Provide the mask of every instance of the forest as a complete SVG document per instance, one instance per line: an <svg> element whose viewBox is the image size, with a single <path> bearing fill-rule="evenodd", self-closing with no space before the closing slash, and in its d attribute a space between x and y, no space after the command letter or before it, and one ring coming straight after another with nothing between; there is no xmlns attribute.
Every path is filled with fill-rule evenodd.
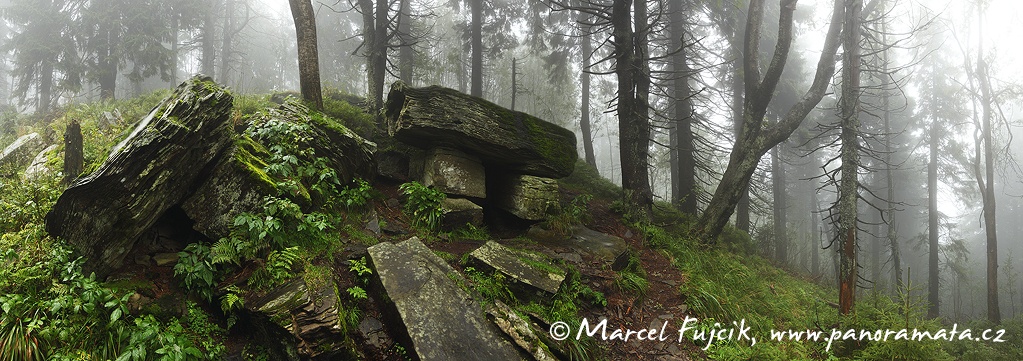
<svg viewBox="0 0 1023 361"><path fill-rule="evenodd" d="M0 0L0 320L0 360L523 360L1023 360L1023 221L1023 147L1014 138L1023 125L1023 52L1017 51L1023 5L1010 1L972 0L528 0ZM756 341L713 331L748 326ZM889 331L929 336L871 337ZM621 336L641 328L650 339ZM805 333L798 337L773 337L774 331Z"/></svg>

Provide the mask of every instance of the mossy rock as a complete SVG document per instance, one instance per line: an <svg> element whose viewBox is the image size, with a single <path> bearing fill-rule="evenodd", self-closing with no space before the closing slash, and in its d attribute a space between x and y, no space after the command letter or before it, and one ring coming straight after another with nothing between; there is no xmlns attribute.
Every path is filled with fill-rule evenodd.
<svg viewBox="0 0 1023 361"><path fill-rule="evenodd" d="M145 117L128 137L114 148L104 163L90 175L78 179L60 197L46 218L46 229L50 234L64 238L89 261L85 265L86 271L94 271L101 277L120 266L142 233L153 225L164 212L185 200L209 172L224 149L230 146L233 138L230 117L233 97L207 77L197 76L184 82Z"/></svg>
<svg viewBox="0 0 1023 361"><path fill-rule="evenodd" d="M571 131L528 114L507 109L483 99L467 95L452 89L436 86L421 88L412 88L399 81L391 86L386 107L386 116L390 133L400 141L423 148L429 148L442 144L460 148L467 153L479 156L485 164L499 166L516 173L555 178L564 177L572 173L577 158L575 134Z"/></svg>

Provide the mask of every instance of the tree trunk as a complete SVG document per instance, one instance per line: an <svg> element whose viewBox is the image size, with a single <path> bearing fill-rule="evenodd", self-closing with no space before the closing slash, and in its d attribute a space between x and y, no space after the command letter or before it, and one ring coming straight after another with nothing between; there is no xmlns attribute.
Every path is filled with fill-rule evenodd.
<svg viewBox="0 0 1023 361"><path fill-rule="evenodd" d="M636 48L633 58L635 64L632 69L634 73L635 89L635 101L634 106L635 114L634 125L635 135L632 152L634 156L629 160L635 164L631 165L633 180L630 187L622 189L632 190L632 202L639 206L641 214L647 218L652 212L653 196L650 184L648 163L649 155L649 145L651 137L649 122L649 96L651 84L650 67L648 62L649 46L648 38L650 27L648 16L648 0L633 0Z"/></svg>
<svg viewBox="0 0 1023 361"><path fill-rule="evenodd" d="M788 243L786 225L787 221L786 216L786 184L784 164L780 157L782 144L780 144L772 149L772 173L773 177L774 219L775 255L776 261L783 267L787 266L788 254Z"/></svg>
<svg viewBox="0 0 1023 361"><path fill-rule="evenodd" d="M399 40L399 79L410 85L415 85L412 81L413 75L413 56L411 28L411 9L410 0L399 0L398 29L397 35Z"/></svg>
<svg viewBox="0 0 1023 361"><path fill-rule="evenodd" d="M53 71L53 64L48 59L41 62L40 69L38 95L36 110L36 114L45 114L49 112L52 101Z"/></svg>
<svg viewBox="0 0 1023 361"><path fill-rule="evenodd" d="M674 115L669 126L669 144L672 192L672 203L684 213L695 215L698 210L698 197L696 193L696 168L694 138L692 132L693 107L689 80L692 75L688 65L686 49L684 41L686 32L682 2L669 2L672 7L670 12L671 51L675 52L672 56L673 80L671 91L674 104Z"/></svg>
<svg viewBox="0 0 1023 361"><path fill-rule="evenodd" d="M768 150L786 139L824 96L835 69L835 54L838 48L844 14L843 0L836 0L831 22L820 57L813 83L797 104L793 105L778 124L771 126L764 125L766 110L781 76L792 40L792 17L795 7L794 0L782 0L778 41L771 63L762 80L757 52L763 11L763 0L752 0L749 7L744 49L743 80L745 91L741 132L737 137L729 158L729 162L712 199L698 222L702 226L697 235L704 242L713 243L721 232L744 194L760 159Z"/></svg>
<svg viewBox="0 0 1023 361"><path fill-rule="evenodd" d="M737 140L743 134L743 112L744 96L743 92L744 88L741 59L744 57L740 46L736 52L737 57L733 71L731 84L732 88L732 113L734 134ZM750 200L747 181L740 193L736 207L736 216L735 225L737 229L750 233Z"/></svg>
<svg viewBox="0 0 1023 361"><path fill-rule="evenodd" d="M928 188L928 302L927 318L937 318L939 314L939 228L937 204L937 162L939 137L937 111L937 103L932 104L934 113L930 128L929 135ZM932 89L932 101L937 101L933 93L937 91Z"/></svg>
<svg viewBox="0 0 1023 361"><path fill-rule="evenodd" d="M214 21L216 13L219 8L220 0L215 0L209 3L209 7L205 13L202 28L202 45L201 72L205 75L211 77L215 77L215 70L216 48L214 44L215 38L215 28Z"/></svg>
<svg viewBox="0 0 1023 361"><path fill-rule="evenodd" d="M310 0L289 0L290 6L296 29L301 93L304 99L309 102L318 110L323 110L320 80L316 28L314 11Z"/></svg>
<svg viewBox="0 0 1023 361"><path fill-rule="evenodd" d="M481 97L483 96L482 89L482 53L483 49L482 40L482 23L484 0L469 0L471 15L470 31L471 45L471 90L470 95Z"/></svg>
<svg viewBox="0 0 1023 361"><path fill-rule="evenodd" d="M228 85L228 79L230 60L232 53L231 49L235 24L233 17L234 11L235 0L225 0L225 11L222 30L223 34L222 39L219 76L217 78L220 84L226 86Z"/></svg>
<svg viewBox="0 0 1023 361"><path fill-rule="evenodd" d="M1001 320L999 302L997 277L998 265L998 259L996 221L995 187L994 173L992 121L993 114L992 103L992 91L986 61L983 56L982 46L983 42L983 36L978 47L978 54L977 73L981 91L983 115L983 135L985 172L986 184L982 189L983 197L983 206L984 224L986 233L987 279L987 312L988 320L996 324L1000 324Z"/></svg>
<svg viewBox="0 0 1023 361"><path fill-rule="evenodd" d="M592 47L591 38L592 26L586 26L581 36L581 45L582 71L580 75L581 91L581 108L580 129L581 129L585 161L591 166L596 168L596 164L591 130L590 109L590 79L589 68L591 60ZM581 14L580 21L584 21Z"/></svg>
<svg viewBox="0 0 1023 361"><path fill-rule="evenodd" d="M819 205L816 192L811 192L810 205L812 228L812 233L811 238L812 244L810 248L811 256L811 274L815 279L820 277L820 255L822 228L821 230L819 211Z"/></svg>
<svg viewBox="0 0 1023 361"><path fill-rule="evenodd" d="M384 81L386 73L387 29L388 14L387 0L358 0L363 16L364 47L366 47L367 75L368 92L367 96L370 108L376 116L383 105L383 97ZM383 118L378 116L377 120L379 129L384 129Z"/></svg>
<svg viewBox="0 0 1023 361"><path fill-rule="evenodd" d="M883 117L885 157L885 173L887 193L887 208L884 214L888 217L886 227L887 239L892 259L892 278L896 296L903 291L903 278L901 272L901 259L897 233L897 227L895 223L895 183L893 175L893 166L891 141L892 133L890 123L891 111L889 90L886 76L883 88ZM882 74L888 74L889 54L887 48L883 54ZM881 23L883 43L887 44L887 19Z"/></svg>
<svg viewBox="0 0 1023 361"><path fill-rule="evenodd" d="M115 58L115 48L118 40L116 33L111 24L106 24L101 27L100 35L102 38L102 43L99 48L97 63L99 70L99 74L100 96L102 100L113 100L115 96L118 62Z"/></svg>
<svg viewBox="0 0 1023 361"><path fill-rule="evenodd" d="M70 185L84 170L84 157L83 138L80 125L76 120L73 120L67 127L64 136L65 148L64 167L63 171L64 175L63 184Z"/></svg>
<svg viewBox="0 0 1023 361"><path fill-rule="evenodd" d="M176 86L178 82L178 76L179 34L181 11L173 5L177 3L172 3L171 12L171 53L170 58L171 62L170 71L170 77L172 86Z"/></svg>
<svg viewBox="0 0 1023 361"><path fill-rule="evenodd" d="M841 175L838 204L839 214L839 235L841 242L840 276L839 295L840 314L849 314L854 306L858 270L857 259L857 220L859 153L859 116L860 76L860 12L862 5L861 0L846 0L845 31L843 38L843 55L841 113Z"/></svg>
<svg viewBox="0 0 1023 361"><path fill-rule="evenodd" d="M643 103L637 99L638 73L637 37L633 30L632 0L614 0L612 7L611 21L613 28L616 65L615 70L618 80L618 99L617 110L619 121L620 152L622 185L630 199L643 212L649 210L652 204L652 195L650 191L647 167L647 146L649 139L649 128L639 108ZM647 216L650 212L645 212L642 216Z"/></svg>

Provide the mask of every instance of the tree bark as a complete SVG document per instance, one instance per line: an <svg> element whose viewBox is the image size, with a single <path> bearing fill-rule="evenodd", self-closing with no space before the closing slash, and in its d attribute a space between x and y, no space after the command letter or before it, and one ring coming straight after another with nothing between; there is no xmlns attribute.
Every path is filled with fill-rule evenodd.
<svg viewBox="0 0 1023 361"><path fill-rule="evenodd" d="M784 165L780 157L782 144L780 144L772 149L772 164L774 209L774 213L775 260L783 267L787 265L788 257L788 244L786 224L787 223L786 214L787 203L786 200L786 182Z"/></svg>
<svg viewBox="0 0 1023 361"><path fill-rule="evenodd" d="M986 233L987 279L987 314L988 320L999 325L1001 321L998 291L998 260L995 193L994 188L994 171L992 121L993 114L992 103L992 91L986 62L983 52L983 35L981 34L978 50L978 59L976 71L981 91L981 101L983 113L982 119L983 123L982 130L986 184L982 186L984 224ZM978 6L978 17L981 17L981 10Z"/></svg>
<svg viewBox="0 0 1023 361"><path fill-rule="evenodd" d="M118 62L116 58L115 48L118 41L116 32L111 24L105 24L101 27L100 34L101 40L97 61L97 65L99 69L99 75L98 80L100 87L100 96L102 100L113 100L115 96Z"/></svg>
<svg viewBox="0 0 1023 361"><path fill-rule="evenodd" d="M223 32L221 49L220 66L220 70L218 78L220 84L227 86L230 62L232 51L232 43L235 24L233 16L234 10L235 0L225 0L225 12L223 22Z"/></svg>
<svg viewBox="0 0 1023 361"><path fill-rule="evenodd" d="M861 0L846 0L845 31L843 38L843 61L841 111L841 178L839 186L839 236L841 240L839 300L839 312L844 315L849 314L854 306L858 270L857 255L857 223L858 216L857 205L858 201L859 139L860 55L860 13L862 6Z"/></svg>
<svg viewBox="0 0 1023 361"><path fill-rule="evenodd" d="M886 232L892 260L892 277L896 295L903 291L903 278L901 272L901 261L900 250L897 235L897 226L895 222L895 182L893 174L892 145L891 147L892 130L890 124L891 112L889 87L887 82L888 78L884 77L883 95L882 99L883 113L882 118L884 130L885 164L885 174L887 190L887 207L885 213L887 217ZM889 54L887 48L883 53L882 74L888 74ZM883 43L887 45L887 19L881 22Z"/></svg>
<svg viewBox="0 0 1023 361"><path fill-rule="evenodd" d="M383 97L384 81L386 73L387 29L388 13L387 0L359 0L359 4L363 17L363 31L367 68L367 82L368 86L367 95L370 109L376 114L383 106ZM383 118L377 116L378 127L384 130Z"/></svg>
<svg viewBox="0 0 1023 361"><path fill-rule="evenodd" d="M304 99L309 102L318 110L322 110L323 106L319 70L317 39L314 10L310 0L289 0L290 6L296 29L301 93Z"/></svg>
<svg viewBox="0 0 1023 361"><path fill-rule="evenodd" d="M53 102L52 101L53 71L54 71L52 62L48 60L43 60L40 65L38 96L36 110L36 114L44 114L48 113Z"/></svg>
<svg viewBox="0 0 1023 361"><path fill-rule="evenodd" d="M934 113L929 132L928 190L928 305L927 318L937 318L939 314L939 228L937 204L937 159L939 148L938 144L939 140L936 95L932 85L932 109Z"/></svg>
<svg viewBox="0 0 1023 361"><path fill-rule="evenodd" d="M812 192L810 199L810 205L812 228L812 232L811 239L813 243L810 248L811 254L811 274L815 279L820 276L820 259L821 237L823 230L821 229L819 211L819 205L816 192Z"/></svg>
<svg viewBox="0 0 1023 361"><path fill-rule="evenodd" d="M64 136L65 147L64 168L63 170L64 176L63 180L64 184L69 185L84 171L84 155L83 138L80 125L76 120L73 120L67 127Z"/></svg>
<svg viewBox="0 0 1023 361"><path fill-rule="evenodd" d="M399 48L399 78L407 84L414 85L412 80L413 76L413 52L412 45L413 41L411 33L411 7L410 0L399 0L398 28Z"/></svg>
<svg viewBox="0 0 1023 361"><path fill-rule="evenodd" d="M592 26L585 26L581 38L581 45L582 71L580 75L581 91L581 107L580 129L581 129L585 161L591 166L596 168L596 164L592 136L590 113L590 78L589 69L591 61L592 45L591 38ZM588 19L584 19L580 12L580 22L588 22Z"/></svg>
<svg viewBox="0 0 1023 361"><path fill-rule="evenodd" d="M638 50L637 36L632 27L633 21L632 0L614 0L612 7L611 21L613 28L614 48L616 64L615 70L618 80L618 99L617 110L619 121L620 153L622 186L633 203L638 206L642 216L648 216L652 202L647 167L647 147L649 139L649 128L639 108L643 103L637 98L638 74L637 64Z"/></svg>
<svg viewBox="0 0 1023 361"><path fill-rule="evenodd" d="M484 0L469 0L471 16L470 30L471 50L471 86L470 95L481 97L483 96L482 89L482 53L483 49L482 40L482 23Z"/></svg>
<svg viewBox="0 0 1023 361"><path fill-rule="evenodd" d="M672 7L670 15L671 49L674 53L672 57L673 77L671 92L674 104L674 115L669 126L669 145L672 194L672 203L684 213L695 215L698 210L698 197L696 193L696 169L694 137L692 131L692 121L694 113L692 101L692 91L689 84L689 80L692 76L688 63L685 43L686 31L684 19L684 8L681 1L669 2Z"/></svg>
<svg viewBox="0 0 1023 361"><path fill-rule="evenodd" d="M209 7L205 13L202 28L202 46L201 71L205 76L215 77L215 70L216 48L214 44L215 38L214 33L215 29L214 21L216 13L219 8L220 0L215 0L209 3Z"/></svg>
<svg viewBox="0 0 1023 361"><path fill-rule="evenodd" d="M702 226L698 235L703 242L713 243L721 232L746 190L760 158L771 148L787 138L823 97L835 69L835 59L844 16L844 7L841 0L835 0L835 8L811 87L788 112L776 126L769 127L764 124L766 110L781 75L792 40L792 17L795 7L795 0L782 0L779 34L774 56L762 80L757 53L763 10L763 0L751 0L744 45L743 79L745 90L742 131L737 138L730 155L729 162L712 199L698 222Z"/></svg>

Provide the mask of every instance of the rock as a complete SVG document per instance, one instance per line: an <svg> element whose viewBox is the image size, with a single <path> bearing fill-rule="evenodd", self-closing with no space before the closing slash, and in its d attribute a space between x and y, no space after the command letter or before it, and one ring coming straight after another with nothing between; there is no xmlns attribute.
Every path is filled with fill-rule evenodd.
<svg viewBox="0 0 1023 361"><path fill-rule="evenodd" d="M568 237L564 237L559 235L555 232L545 229L539 225L534 225L527 232L526 236L535 241L546 244L571 248L577 252L588 254L606 262L611 262L619 255L627 250L627 244L624 239L616 236L601 233L583 226L574 226L572 229L572 235Z"/></svg>
<svg viewBox="0 0 1023 361"><path fill-rule="evenodd" d="M492 321L518 346L527 352L537 361L556 361L557 359L544 348L542 342L534 333L528 322L519 317L517 313L504 303L498 300L495 304L487 308L487 313Z"/></svg>
<svg viewBox="0 0 1023 361"><path fill-rule="evenodd" d="M247 137L242 136L237 138L215 165L209 175L192 195L185 199L180 208L194 221L193 228L214 240L229 236L236 215L243 212L256 212L262 209L264 196L278 194L277 182L263 171L267 165L263 160L271 157L265 148ZM288 198L307 210L311 205L310 194L302 187L300 193L288 194Z"/></svg>
<svg viewBox="0 0 1023 361"><path fill-rule="evenodd" d="M313 148L316 157L323 157L327 161L327 165L334 170L342 183L347 183L356 178L371 180L376 171L376 167L373 155L376 151L376 144L365 139L352 131L336 120L315 111L311 111L300 103L291 101L285 103L278 108L270 110L251 120L253 124L270 121L283 121L293 123L310 125L299 134L295 134L299 149ZM257 138L254 140L262 142L265 140Z"/></svg>
<svg viewBox="0 0 1023 361"><path fill-rule="evenodd" d="M30 163L35 155L44 147L43 140L39 133L30 133L17 138L14 142L7 146L0 155L0 175L9 176L16 174L18 170L22 169Z"/></svg>
<svg viewBox="0 0 1023 361"><path fill-rule="evenodd" d="M294 338L285 342L296 345L298 355L309 358L337 353L344 347L345 336L339 323L338 304L339 300L332 283L320 289L309 290L301 276L296 278L260 297L247 297L244 302L247 311L258 315L257 322L264 328L280 327ZM282 334L278 331L267 330L266 334Z"/></svg>
<svg viewBox="0 0 1023 361"><path fill-rule="evenodd" d="M126 139L116 146L103 164L91 174L77 180L59 198L46 218L46 230L53 235L62 237L89 260L85 267L101 276L120 266L140 234L152 225L163 212L185 199L201 175L213 165L217 155L231 142L230 114L232 103L232 96L207 77L195 77L181 84L171 96L165 99L149 113Z"/></svg>
<svg viewBox="0 0 1023 361"><path fill-rule="evenodd" d="M383 328L383 324L378 320L372 317L366 317L358 324L358 331L363 340L370 346L379 349L386 349L389 338L386 334Z"/></svg>
<svg viewBox="0 0 1023 361"><path fill-rule="evenodd" d="M512 291L518 289L525 292L519 292L521 297L529 298L538 293L548 296L556 294L565 278L565 272L550 264L549 260L537 255L510 249L493 241L487 241L484 245L471 252L469 257L477 262L505 275L514 282L511 286Z"/></svg>
<svg viewBox="0 0 1023 361"><path fill-rule="evenodd" d="M24 177L29 180L37 180L46 175L52 172L47 163L52 155L53 157L57 148L56 144L47 147L36 155L32 162L25 170Z"/></svg>
<svg viewBox="0 0 1023 361"><path fill-rule="evenodd" d="M421 88L412 88L399 81L392 84L388 96L385 113L388 123L389 132L400 141L423 148L430 148L443 144L458 148L468 153L479 156L488 166L495 165L519 173L546 177L559 178L569 175L574 169L577 156L575 134L569 130L524 113L506 109L488 101L461 93L455 90L436 86Z"/></svg>
<svg viewBox="0 0 1023 361"><path fill-rule="evenodd" d="M447 194L478 198L487 198L485 169L479 159L457 150L445 148L432 148L425 157L423 180L424 185L433 187L438 190Z"/></svg>
<svg viewBox="0 0 1023 361"><path fill-rule="evenodd" d="M393 313L403 327L419 360L519 360L523 359L516 348L502 337L499 331L487 320L478 303L453 281L451 277L460 278L454 269L414 237L401 243L381 243L369 248L370 260L383 291L391 302L388 306L394 309Z"/></svg>
<svg viewBox="0 0 1023 361"><path fill-rule="evenodd" d="M179 257L178 253L157 253L152 258L157 266L166 266L174 264L178 261Z"/></svg>
<svg viewBox="0 0 1023 361"><path fill-rule="evenodd" d="M483 208L469 200L461 198L446 198L442 203L443 212L442 223L442 230L449 231L463 227L467 224L479 227L483 225Z"/></svg>
<svg viewBox="0 0 1023 361"><path fill-rule="evenodd" d="M572 252L567 252L569 253L558 253L558 256L566 261L576 264L581 264L583 260L580 254Z"/></svg>
<svg viewBox="0 0 1023 361"><path fill-rule="evenodd" d="M376 153L377 174L383 177L399 181L406 181L410 180L409 175L409 169L410 157L406 154L393 150L387 150Z"/></svg>
<svg viewBox="0 0 1023 361"><path fill-rule="evenodd" d="M501 208L525 220L538 221L544 219L549 208L558 205L558 185L553 179L524 175L518 175L505 178L497 182L500 186L495 191L496 204Z"/></svg>

